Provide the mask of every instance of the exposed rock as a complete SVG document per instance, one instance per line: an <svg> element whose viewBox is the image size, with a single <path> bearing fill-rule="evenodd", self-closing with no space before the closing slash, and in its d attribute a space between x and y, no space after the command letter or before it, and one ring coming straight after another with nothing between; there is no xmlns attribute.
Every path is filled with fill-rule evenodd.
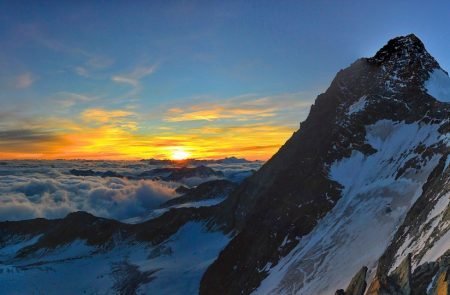
<svg viewBox="0 0 450 295"><path fill-rule="evenodd" d="M364 266L352 279L349 285L345 291L345 295L363 295L366 289L367 285L366 281L367 267Z"/></svg>
<svg viewBox="0 0 450 295"><path fill-rule="evenodd" d="M410 253L394 271L391 275L390 278L391 284L395 284L398 294L407 295L411 294L411 288L410 284L411 280L411 256Z"/></svg>
<svg viewBox="0 0 450 295"><path fill-rule="evenodd" d="M203 220L205 221L211 218L216 209L212 208L180 208L171 210L159 217L139 224L126 224L113 220L97 217L82 211L71 213L62 219L46 220L48 219L36 219L20 221L6 222L0 222L0 245L7 245L9 240L15 237L29 238L39 236L41 237L33 244L23 248L16 255L19 259L37 252L40 250L53 249L69 244L77 240L85 241L87 245L98 247L100 249L107 249L112 247L117 243L125 241L135 241L148 242L153 245L159 244L175 233L182 226L190 221Z"/></svg>
<svg viewBox="0 0 450 295"><path fill-rule="evenodd" d="M335 295L364 295L367 285L366 281L367 267L363 266L360 271L353 277L346 290L340 289L336 291Z"/></svg>
<svg viewBox="0 0 450 295"><path fill-rule="evenodd" d="M436 274L436 278L429 292L430 295L447 295L449 294L450 286L450 276L448 267L443 269L442 269Z"/></svg>
<svg viewBox="0 0 450 295"><path fill-rule="evenodd" d="M437 272L439 268L438 262L431 262L429 263L425 263L419 266L415 269L413 274L411 284L411 295L419 295L426 294L428 286L431 284L433 278Z"/></svg>

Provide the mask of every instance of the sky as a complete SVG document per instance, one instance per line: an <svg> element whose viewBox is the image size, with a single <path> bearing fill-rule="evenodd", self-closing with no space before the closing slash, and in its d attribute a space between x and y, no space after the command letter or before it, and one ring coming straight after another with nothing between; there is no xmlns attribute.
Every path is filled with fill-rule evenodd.
<svg viewBox="0 0 450 295"><path fill-rule="evenodd" d="M305 119L316 96L326 89L337 72L358 58L371 56L391 38L415 32L444 69L450 69L450 2L444 1L232 1L0 1L0 159L131 159L185 157L202 158L218 158L233 156L264 160L270 158L298 127L300 122Z"/></svg>

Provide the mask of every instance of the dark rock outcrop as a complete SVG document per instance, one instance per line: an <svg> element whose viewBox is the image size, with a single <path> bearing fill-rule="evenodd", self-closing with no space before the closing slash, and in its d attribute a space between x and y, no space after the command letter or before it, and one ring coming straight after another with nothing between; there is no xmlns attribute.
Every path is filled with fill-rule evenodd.
<svg viewBox="0 0 450 295"><path fill-rule="evenodd" d="M104 218L96 217L91 214L81 211L68 214L65 218L49 220L40 218L20 221L12 221L0 222L0 246L7 245L10 240L21 239L29 239L33 237L40 236L40 238L32 245L23 248L15 255L19 258L22 258L44 249L54 249L71 243L78 240L85 241L87 245L94 246L100 249L108 249L115 246L115 243L122 242L147 242L154 246L164 241L176 232L182 226L190 221L207 221L215 213L215 209L201 208L178 208L169 211L157 218L138 224L126 224L113 220Z"/></svg>
<svg viewBox="0 0 450 295"><path fill-rule="evenodd" d="M367 267L363 266L361 269L352 279L349 285L345 291L345 295L364 295L367 285L366 281Z"/></svg>
<svg viewBox="0 0 450 295"><path fill-rule="evenodd" d="M335 295L364 295L367 286L366 277L367 271L367 267L363 266L360 271L353 277L346 290L340 289L335 292Z"/></svg>

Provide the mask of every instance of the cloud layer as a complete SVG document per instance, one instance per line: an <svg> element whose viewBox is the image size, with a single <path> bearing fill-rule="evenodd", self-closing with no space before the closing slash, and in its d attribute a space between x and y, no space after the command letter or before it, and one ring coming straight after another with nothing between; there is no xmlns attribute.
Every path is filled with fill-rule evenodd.
<svg viewBox="0 0 450 295"><path fill-rule="evenodd" d="M42 167L39 171L28 173L17 173L13 175L2 176L0 182L0 220L19 220L39 217L54 218L62 217L71 212L81 210L89 212L95 215L120 220L145 214L163 202L175 196L174 188L163 183L150 180L131 181L126 179L114 178L84 177L78 177L56 171L48 167Z"/></svg>
<svg viewBox="0 0 450 295"><path fill-rule="evenodd" d="M157 167L141 161L0 161L0 221L11 220L20 220L40 217L51 218L61 218L71 212L82 210L98 216L120 220L147 215L150 211L169 199L177 196L175 190L180 184L193 186L212 179L206 178L193 178L183 179L180 183L148 180L130 180L123 178L103 178L96 176L75 176L69 173L69 169L91 169L97 171L114 171L122 175L138 175L143 172ZM249 163L224 165L220 164L212 164L213 169L222 171L227 178L234 181L239 181L250 174L249 170L258 169L261 163Z"/></svg>

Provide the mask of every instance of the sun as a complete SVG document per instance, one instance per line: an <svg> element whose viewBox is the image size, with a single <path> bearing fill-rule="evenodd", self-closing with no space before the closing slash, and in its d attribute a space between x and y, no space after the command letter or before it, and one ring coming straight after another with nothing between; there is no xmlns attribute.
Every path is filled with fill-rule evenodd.
<svg viewBox="0 0 450 295"><path fill-rule="evenodd" d="M171 157L172 160L183 160L187 159L190 155L190 153L189 153L183 149L177 149L172 152Z"/></svg>

